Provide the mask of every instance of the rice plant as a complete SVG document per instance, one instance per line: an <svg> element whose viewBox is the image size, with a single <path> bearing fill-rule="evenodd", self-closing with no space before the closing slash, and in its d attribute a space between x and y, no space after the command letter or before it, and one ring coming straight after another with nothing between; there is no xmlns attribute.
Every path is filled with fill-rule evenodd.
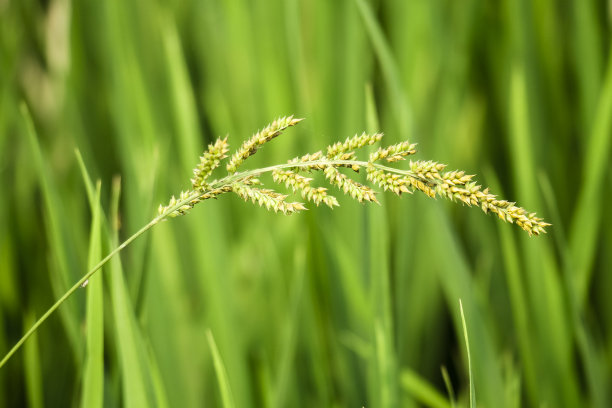
<svg viewBox="0 0 612 408"><path fill-rule="evenodd" d="M610 160L612 85L610 4L604 0L508 1L271 0L267 1L99 2L0 0L0 360L0 408L18 406L260 406L607 407L612 405L610 232Z"/></svg>
<svg viewBox="0 0 612 408"><path fill-rule="evenodd" d="M471 178L462 171L443 172L445 165L429 161L410 162L410 170L402 170L378 164L379 160L384 159L390 163L402 160L407 156L416 153L415 146L407 141L379 149L371 154L368 161L357 160L355 151L368 145L373 145L382 139L382 134L378 133L371 135L364 133L328 146L324 155L321 151L290 160L286 163L253 170L237 172L238 168L263 145L281 134L283 130L301 121L290 116L277 119L245 141L229 160L226 167L228 175L218 180L208 181L209 177L226 157L229 150L227 139L219 139L210 145L193 171L192 190L183 191L178 198L172 197L166 206L160 205L158 211L159 215L123 243L84 276L50 309L0 362L0 369L37 327L73 293L80 287L85 287L95 272L136 238L166 217L174 217L185 214L198 203L231 192L268 210L290 214L307 209L301 202L286 202L288 196L269 189L262 189L259 177L265 173L272 173L274 181L285 185L317 205L324 203L332 208L339 205L337 200L322 187L311 187L312 178L302 177L301 172L323 171L328 182L359 202L378 202L375 191L340 172L340 168L348 168L357 173L364 167L367 172L367 179L382 188L398 195L420 191L432 198L437 194L466 204L480 206L485 213L491 211L504 221L515 223L530 234L539 235L550 225L526 210L504 200L499 200L486 189L482 190Z"/></svg>

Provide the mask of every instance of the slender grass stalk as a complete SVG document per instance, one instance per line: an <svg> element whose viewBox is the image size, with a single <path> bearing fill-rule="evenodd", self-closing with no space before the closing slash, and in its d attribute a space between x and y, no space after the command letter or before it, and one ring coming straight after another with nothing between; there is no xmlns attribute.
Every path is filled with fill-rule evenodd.
<svg viewBox="0 0 612 408"><path fill-rule="evenodd" d="M81 397L81 405L94 408L103 406L104 382L104 330L103 323L104 319L103 294L103 286L102 275L93 278L87 285L86 320L86 354L82 384L83 390ZM91 202L92 216L88 262L90 267L101 257L101 228L100 217L101 209L99 204L100 200L101 180L96 183L95 199Z"/></svg>
<svg viewBox="0 0 612 408"><path fill-rule="evenodd" d="M15 345L3 358L0 362L0 368L5 365L5 364L10 358L50 315L54 313L61 305L67 299L75 292L114 256L125 248L132 242L166 217L167 216L158 216L126 240L111 252L72 286L69 290L48 309L34 324Z"/></svg>
<svg viewBox="0 0 612 408"><path fill-rule="evenodd" d="M418 401L429 407L440 408L452 408L451 404L444 396L440 394L438 390L422 378L415 372L411 370L403 369L401 375L401 383L404 389L408 390Z"/></svg>
<svg viewBox="0 0 612 408"><path fill-rule="evenodd" d="M447 369L444 365L441 368L441 373L447 392L450 403L451 408L455 408L457 406L456 401L454 389Z"/></svg>
<svg viewBox="0 0 612 408"><path fill-rule="evenodd" d="M289 188L318 205L322 202L333 208L339 204L330 196L325 188L313 188L310 183L312 179L306 178L298 173L322 171L329 182L358 201L378 202L374 190L354 180L339 170L346 168L357 174L364 167L369 182L398 195L419 191L434 199L438 195L471 206L479 206L485 213L493 212L506 222L515 223L531 235L545 233L546 222L511 202L500 200L472 180L473 176L467 175L462 171L443 172L445 165L431 161L410 161L408 171L380 164L378 160L385 160L389 163L399 162L416 153L415 146L407 141L383 148L371 153L367 161L357 159L355 150L380 142L383 135L379 133L371 135L364 133L327 147L326 154L319 152L292 159L287 163L239 172L238 168L263 145L281 134L283 130L296 125L302 120L290 116L276 120L242 144L226 167L228 174L224 177L209 183L208 179L227 156L228 146L226 139L219 139L208 147L194 170L192 189L181 193L178 199L173 196L167 206L160 205L157 216L117 247L80 279L51 307L34 324L0 362L0 369L51 314L55 312L63 302L81 287L104 265L119 252L162 220L185 214L199 202L230 192L274 211L289 214L306 209L302 203L285 201L288 196L269 189L260 189L261 183L258 177L266 173L272 173L275 182L284 184Z"/></svg>
<svg viewBox="0 0 612 408"><path fill-rule="evenodd" d="M235 404L233 400L232 393L229 383L228 376L219 351L211 331L207 329L206 335L211 351L216 374L222 399L222 407L229 408L235 407Z"/></svg>
<svg viewBox="0 0 612 408"><path fill-rule="evenodd" d="M471 359L470 351L469 340L466 321L462 303L461 298L459 301L461 318L462 320L463 331L466 349L468 362L469 386L469 392L470 408L476 408L476 398L474 382Z"/></svg>

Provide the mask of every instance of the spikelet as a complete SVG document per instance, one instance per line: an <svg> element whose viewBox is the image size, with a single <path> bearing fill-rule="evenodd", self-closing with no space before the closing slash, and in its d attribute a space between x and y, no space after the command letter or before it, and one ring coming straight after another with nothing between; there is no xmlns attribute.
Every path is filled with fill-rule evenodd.
<svg viewBox="0 0 612 408"><path fill-rule="evenodd" d="M173 195L166 206L160 205L158 208L158 214L161 215L176 205L181 201L186 200L190 195L194 193L193 191L182 191L178 199ZM185 214L200 200L194 199L186 203L181 206L168 215L168 216L173 218Z"/></svg>
<svg viewBox="0 0 612 408"><path fill-rule="evenodd" d="M232 156L227 166L227 171L231 174L236 172L238 168L244 161L248 157L256 153L257 149L262 145L280 135L282 131L291 126L294 126L299 123L302 119L296 119L292 116L277 119L247 140L242 145Z"/></svg>
<svg viewBox="0 0 612 408"><path fill-rule="evenodd" d="M447 166L433 161L416 161L414 162L410 161L410 168L413 173L417 176L424 179L428 180L441 179L440 172Z"/></svg>
<svg viewBox="0 0 612 408"><path fill-rule="evenodd" d="M169 217L173 218L182 215L184 215L198 203L205 200L218 197L218 195L232 191L230 186L225 185L220 187L202 192L200 191L191 191L182 191L180 194L178 199L173 195L166 206L160 204L158 208L158 215L162 215L168 211L171 208L183 201L185 201L181 206L168 215Z"/></svg>
<svg viewBox="0 0 612 408"><path fill-rule="evenodd" d="M268 189L260 189L241 183L234 183L231 190L246 201L250 200L260 206L265 206L268 210L272 210L275 212L281 212L284 214L291 214L298 211L305 210L305 208L302 203L296 202L285 202L287 196Z"/></svg>
<svg viewBox="0 0 612 408"><path fill-rule="evenodd" d="M488 189L481 190L481 187L474 182L468 182L464 184L453 184L449 179L435 187L439 194L453 200L458 200L469 206L473 205L478 206L486 213L491 212L497 215L502 220L511 223L515 223L530 235L538 235L542 233L546 233L545 228L551 224L545 222L533 213L528 213L525 209L505 200L498 200L495 195L489 193Z"/></svg>
<svg viewBox="0 0 612 408"><path fill-rule="evenodd" d="M272 172L273 179L276 183L283 184L288 188L291 188L293 192L301 192L302 197L313 202L318 206L319 204L323 203L332 208L335 206L340 206L336 198L327 194L327 189L322 187L312 187L310 183L313 179L302 176L291 170L283 170L277 169Z"/></svg>
<svg viewBox="0 0 612 408"><path fill-rule="evenodd" d="M345 139L345 142L338 142L332 145L327 147L327 157L331 159L338 158L340 157L342 153L346 153L351 152L356 149L363 147L367 145L371 145L381 140L384 134L380 133L376 133L372 135L366 134L365 132L360 135L355 135L354 137Z"/></svg>
<svg viewBox="0 0 612 408"><path fill-rule="evenodd" d="M412 187L412 181L410 177L393 173L386 172L383 170L375 168L371 163L368 163L367 170L367 179L385 190L391 191L399 196L403 193L413 193L409 187Z"/></svg>
<svg viewBox="0 0 612 408"><path fill-rule="evenodd" d="M411 155L416 153L416 144L412 144L406 141L400 143L383 148L379 148L375 153L370 154L369 160L370 164L379 160L384 159L388 162L395 162L401 160L405 160L405 156Z"/></svg>
<svg viewBox="0 0 612 408"><path fill-rule="evenodd" d="M227 142L227 137L224 139L217 139L215 143L208 146L208 150L200 157L200 162L193 171L194 176L191 180L192 186L195 189L205 189L207 186L206 180L211 174L213 170L219 166L221 160L227 157L227 153L229 150L229 146Z"/></svg>
<svg viewBox="0 0 612 408"><path fill-rule="evenodd" d="M349 195L360 202L367 201L379 203L372 189L353 180L341 173L334 166L327 166L324 171L325 176L331 184L338 186L344 193Z"/></svg>

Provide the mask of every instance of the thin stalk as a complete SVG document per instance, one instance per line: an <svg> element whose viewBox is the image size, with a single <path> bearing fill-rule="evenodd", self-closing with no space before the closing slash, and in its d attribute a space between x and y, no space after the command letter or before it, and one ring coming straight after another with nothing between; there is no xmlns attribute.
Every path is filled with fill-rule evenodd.
<svg viewBox="0 0 612 408"><path fill-rule="evenodd" d="M191 200L196 199L199 193L191 195L186 199L178 203L162 214L156 217L126 240L111 252L72 286L60 299L44 313L3 358L0 362L1 369L10 358L38 328L46 319L60 307L63 302L75 292L103 266L115 255L126 247L137 238L164 219L171 213Z"/></svg>

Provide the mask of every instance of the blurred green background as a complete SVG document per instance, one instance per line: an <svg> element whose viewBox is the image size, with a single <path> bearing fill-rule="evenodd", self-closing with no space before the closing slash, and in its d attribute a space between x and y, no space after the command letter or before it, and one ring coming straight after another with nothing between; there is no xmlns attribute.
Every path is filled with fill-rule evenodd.
<svg viewBox="0 0 612 408"><path fill-rule="evenodd" d="M380 195L382 206L362 205L340 196L340 209L317 208L289 217L274 215L228 194L197 206L189 215L161 224L134 243L63 305L0 371L0 407L118 406L365 407L468 406L468 364L458 301L465 309L477 404L484 407L612 407L612 170L609 164L612 110L611 2L603 0L461 0L262 0L140 1L0 0L0 355L4 355L43 312L105 254L155 216L157 205L188 187L191 171L208 142L227 134L233 148L276 117L292 114L307 120L268 145L244 165L248 168L279 163L366 130L383 130L387 144L407 139L418 143L418 158L436 160L477 175L482 184L553 223L548 235L535 238L476 209L425 197ZM91 181L85 181L74 149L79 150Z"/></svg>

